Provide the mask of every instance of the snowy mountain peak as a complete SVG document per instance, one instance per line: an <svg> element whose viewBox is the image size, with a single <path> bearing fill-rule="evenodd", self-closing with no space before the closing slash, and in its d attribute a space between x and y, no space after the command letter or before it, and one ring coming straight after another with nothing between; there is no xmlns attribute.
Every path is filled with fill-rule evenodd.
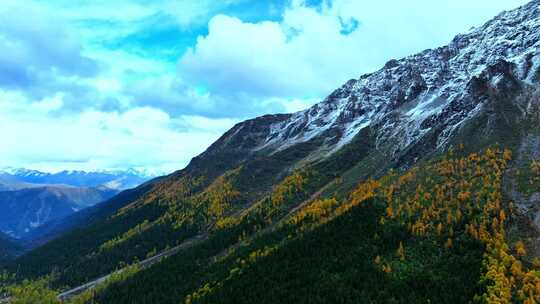
<svg viewBox="0 0 540 304"><path fill-rule="evenodd" d="M534 1L515 10L502 13L482 26L455 37L448 46L432 49L398 60L391 60L379 71L349 81L331 94L323 101L304 111L295 113L268 126L268 133L252 151L281 151L296 144L307 142L317 138L324 138L324 143L316 153L318 157L330 154L349 142L364 128L370 126L380 130L377 136L377 146L391 144L393 152L401 151L430 132L436 132L437 146L444 146L452 134L458 130L463 122L475 116L483 108L483 97L488 90L510 91L520 86L519 81L536 89L540 82L540 1Z"/></svg>
<svg viewBox="0 0 540 304"><path fill-rule="evenodd" d="M125 171L119 170L107 170L90 172L78 170L66 170L55 173L49 173L21 168L14 168L8 167L0 170L0 176L12 182L16 182L34 184L57 184L81 187L95 187L104 186L114 189L121 190L134 187L156 176L149 173L149 172L131 169Z"/></svg>
<svg viewBox="0 0 540 304"><path fill-rule="evenodd" d="M44 176L48 173L41 172L36 170L32 170L21 168L6 167L2 169L0 169L0 174L5 174L23 176Z"/></svg>

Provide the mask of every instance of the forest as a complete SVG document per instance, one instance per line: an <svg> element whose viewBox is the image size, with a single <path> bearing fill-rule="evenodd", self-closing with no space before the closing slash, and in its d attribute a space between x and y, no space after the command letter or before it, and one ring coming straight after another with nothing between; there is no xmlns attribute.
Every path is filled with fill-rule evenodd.
<svg viewBox="0 0 540 304"><path fill-rule="evenodd" d="M535 303L540 300L540 260L528 258L529 245L514 232L516 206L502 195L502 175L512 158L512 150L491 147L480 153L465 154L462 150L451 151L439 159L414 166L403 172L392 171L377 179L369 179L359 184L346 196L331 195L311 200L310 195L321 186L321 175L314 170L294 172L273 189L271 194L240 214L228 214L220 206L232 205L240 194L229 185L220 184L221 194L207 192L204 197L215 222L205 240L147 269L132 269L112 278L94 290L69 300L74 303L250 303L255 297L263 303L357 303L359 298L368 303L464 303L473 301L479 303ZM53 274L38 280L9 285L10 277L4 280L12 295L22 299L42 294L46 297L54 293L56 281ZM144 222L119 238L108 241L102 250L115 248L152 224ZM528 165L535 174L536 161ZM332 183L341 183L337 177Z"/></svg>

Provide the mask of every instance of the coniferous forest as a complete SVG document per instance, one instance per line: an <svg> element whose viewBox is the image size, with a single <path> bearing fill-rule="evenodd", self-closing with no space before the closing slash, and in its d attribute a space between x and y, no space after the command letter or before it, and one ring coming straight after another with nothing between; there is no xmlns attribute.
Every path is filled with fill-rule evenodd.
<svg viewBox="0 0 540 304"><path fill-rule="evenodd" d="M255 297L264 303L357 303L359 298L368 303L412 303L435 302L440 303L491 302L495 301L532 303L539 295L540 282L536 274L540 261L527 254L527 246L516 234L515 206L502 196L502 175L512 158L511 149L488 148L484 152L465 155L460 151L452 151L440 159L413 167L402 173L393 171L377 179L370 179L357 185L348 196L341 198L332 197L315 199L293 213L280 212L284 206L307 197L308 183L317 181L314 174L305 172L292 174L275 188L270 198L262 200L257 206L238 216L221 218L205 239L152 267L145 269L134 267L108 280L96 289L72 298L67 302L84 303L90 299L99 303L250 303ZM6 287L22 299L55 294L48 288L69 281L71 272L63 272L35 281L28 281ZM123 236L128 239L144 230L144 223ZM534 172L535 161L529 167ZM113 238L108 244L120 241Z"/></svg>

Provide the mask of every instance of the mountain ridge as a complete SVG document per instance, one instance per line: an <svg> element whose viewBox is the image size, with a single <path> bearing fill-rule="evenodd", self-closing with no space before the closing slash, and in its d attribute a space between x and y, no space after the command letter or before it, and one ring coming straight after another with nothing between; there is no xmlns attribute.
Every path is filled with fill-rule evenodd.
<svg viewBox="0 0 540 304"><path fill-rule="evenodd" d="M35 277L48 274L54 269L63 269L54 282L57 286L75 286L178 244L197 235L209 235L209 239L196 248L164 262L161 277L149 270L124 285L130 291L140 288L139 281L148 284L182 273L206 275L205 263L220 265L239 255L246 259L272 254L272 248L257 247L259 251L243 252L246 248L238 245L251 236L254 244L273 244L275 234L256 236L268 226L286 223L290 211L327 214L323 207L340 208L356 195L356 205L372 195L379 178L401 185L414 178L418 165L426 165L429 173L445 182L438 184L430 177L420 176L422 183L410 185L402 195L419 198L411 204L420 210L433 208L429 206L420 207L420 201L430 201L438 193L425 193L418 187L424 184L451 190L454 186L461 191L449 193L449 201L462 200L470 202L463 190L467 188L471 180L447 179L455 174L473 179L478 186L483 186L475 171L485 174L497 187L498 207L486 205L499 211L512 209L499 190L502 177L508 178L534 193L537 189L526 184L534 170L523 171L535 161L525 148L540 138L540 8L540 1L536 0L518 9L502 13L481 27L456 37L449 45L389 62L380 70L348 82L333 92L323 101L304 111L291 114L266 115L239 123L224 134L204 152L193 159L186 168L147 183L120 198L113 198L117 203L94 221L19 258L14 264L22 276ZM180 288L196 298L213 292L195 277ZM468 209L453 206L447 222L452 222ZM242 273L241 269L214 270L219 274L224 271L225 281ZM514 215L521 221L538 215L536 208ZM443 245L439 244L429 254L453 246L445 238ZM177 303L180 298L167 298L167 294L157 294L166 303ZM481 266L482 251L475 252L475 265ZM378 210L391 219L395 209ZM215 288L224 294L228 291L220 281ZM402 236L412 229L408 228L391 232ZM533 251L536 245L535 239L527 239ZM288 243L287 234L276 241ZM464 244L480 245L466 238ZM126 302L133 299L116 294ZM318 198L327 200L311 202L311 197ZM417 247L421 251L424 242L420 240ZM409 222L417 231L418 222ZM429 165L432 160L439 160L438 165ZM516 201L517 208L523 208L522 202ZM513 154L515 161L506 166ZM501 145L505 150L491 149ZM389 187L383 194L393 193Z"/></svg>
<svg viewBox="0 0 540 304"><path fill-rule="evenodd" d="M449 45L426 51L397 60L391 60L380 70L349 81L322 101L306 110L295 113L270 125L263 143L254 148L255 151L268 149L272 152L282 150L296 143L303 143L322 135L326 139L322 148L315 152L314 159L318 159L346 144L363 128L370 124L389 131L377 137L377 147L391 141L394 148L389 151L393 156L412 143L418 141L436 125L446 125L440 130L436 130L437 149L445 145L457 122L462 122L481 112L482 102L475 102L471 95L477 94L482 84L496 90L512 84L513 77L522 79L526 85L537 86L539 80L538 69L540 65L539 42L540 29L538 1L533 1L518 9L502 13L484 25L454 38ZM225 136L233 137L234 133L227 132ZM251 119L245 126L250 129ZM395 131L398 123L401 131ZM263 117L260 125L265 125ZM472 92L468 97L466 92ZM520 27L514 28L517 23Z"/></svg>
<svg viewBox="0 0 540 304"><path fill-rule="evenodd" d="M6 189L10 190L9 186L13 185L13 189L32 187L36 185L63 185L77 187L95 187L104 186L112 189L123 190L137 186L150 179L157 176L145 170L128 169L126 170L103 170L93 171L71 170L65 170L52 173L22 168L6 167L0 170L0 182L4 181L6 185Z"/></svg>

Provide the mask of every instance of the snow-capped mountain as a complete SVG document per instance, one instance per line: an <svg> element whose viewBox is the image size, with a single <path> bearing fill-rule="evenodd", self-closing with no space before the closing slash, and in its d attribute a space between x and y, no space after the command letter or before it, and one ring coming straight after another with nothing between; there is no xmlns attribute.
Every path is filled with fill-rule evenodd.
<svg viewBox="0 0 540 304"><path fill-rule="evenodd" d="M369 128L376 130L375 139L376 148L390 152L394 157L400 157L400 153L423 141L429 141L433 150L447 147L450 141L463 131L467 121L473 121L487 114L494 106L491 102L496 98L515 98L513 104L517 109L516 115L524 116L538 111L538 96L536 92L540 83L540 1L532 1L527 5L512 11L504 12L486 24L456 37L446 46L429 50L398 60L391 60L380 70L349 81L331 94L323 101L306 110L289 115L272 115L240 123L225 135L219 142L238 144L234 137L250 137L249 149L251 153L277 153L295 145L317 141L320 145L310 153L309 159L315 160L331 154L348 143L363 129ZM488 133L494 130L485 129Z"/></svg>
<svg viewBox="0 0 540 304"><path fill-rule="evenodd" d="M106 170L89 172L81 171L66 170L55 173L49 173L21 168L7 168L0 170L0 189L13 189L28 188L33 186L32 184L45 185L59 184L80 187L93 187L104 186L111 189L122 190L135 187L155 176L145 171L140 170L130 169L124 171L118 170Z"/></svg>

